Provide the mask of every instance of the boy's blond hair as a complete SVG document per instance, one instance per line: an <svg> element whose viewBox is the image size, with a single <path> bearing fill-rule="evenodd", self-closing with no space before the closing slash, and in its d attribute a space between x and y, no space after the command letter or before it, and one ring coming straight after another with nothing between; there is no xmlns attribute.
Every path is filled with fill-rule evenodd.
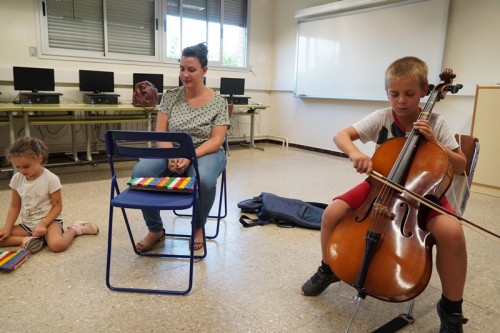
<svg viewBox="0 0 500 333"><path fill-rule="evenodd" d="M385 76L385 89L387 90L391 79L399 79L410 76L415 78L418 82L419 86L422 90L425 89L428 84L428 67L426 63L420 59L416 57L403 57L391 63L386 71Z"/></svg>

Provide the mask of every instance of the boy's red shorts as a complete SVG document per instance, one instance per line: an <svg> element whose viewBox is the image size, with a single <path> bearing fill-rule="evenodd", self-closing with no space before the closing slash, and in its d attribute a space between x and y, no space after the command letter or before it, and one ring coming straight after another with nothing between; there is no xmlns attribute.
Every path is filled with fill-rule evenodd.
<svg viewBox="0 0 500 333"><path fill-rule="evenodd" d="M341 195L334 198L333 200L340 199L346 202L351 208L353 210L360 208L365 201L371 189L370 182L364 181L350 190ZM445 196L443 196L440 202L440 206L452 212L454 212L450 204ZM440 215L442 214L432 209L430 209L426 219L426 222L436 216Z"/></svg>

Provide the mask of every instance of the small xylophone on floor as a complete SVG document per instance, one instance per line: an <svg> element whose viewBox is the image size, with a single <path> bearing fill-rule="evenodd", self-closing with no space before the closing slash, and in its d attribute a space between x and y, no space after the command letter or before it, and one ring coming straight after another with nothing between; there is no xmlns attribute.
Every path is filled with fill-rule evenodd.
<svg viewBox="0 0 500 333"><path fill-rule="evenodd" d="M14 251L10 251L0 252L0 271L13 271L23 263L28 257L32 252L28 250L16 250Z"/></svg>
<svg viewBox="0 0 500 333"><path fill-rule="evenodd" d="M192 193L194 189L195 178L187 177L161 177L157 178L153 177L140 177L131 179L127 184L130 189L146 190L155 191L179 192L186 193Z"/></svg>

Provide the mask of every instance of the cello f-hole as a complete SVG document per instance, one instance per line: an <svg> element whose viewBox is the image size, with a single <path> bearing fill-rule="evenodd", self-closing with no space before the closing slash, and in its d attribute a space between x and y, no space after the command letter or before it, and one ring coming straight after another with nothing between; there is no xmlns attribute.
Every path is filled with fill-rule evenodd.
<svg viewBox="0 0 500 333"><path fill-rule="evenodd" d="M401 202L399 205L400 207L404 209L403 215L401 221L400 228L401 234L405 237L410 237L414 234L411 231L406 234L405 233L404 228L405 230L406 222L408 217L409 211L409 205L405 202Z"/></svg>
<svg viewBox="0 0 500 333"><path fill-rule="evenodd" d="M377 200L377 198L376 197L370 205L368 209L363 217L359 218L359 216L356 216L354 220L356 222L360 223L367 219L367 218L372 210L374 204Z"/></svg>

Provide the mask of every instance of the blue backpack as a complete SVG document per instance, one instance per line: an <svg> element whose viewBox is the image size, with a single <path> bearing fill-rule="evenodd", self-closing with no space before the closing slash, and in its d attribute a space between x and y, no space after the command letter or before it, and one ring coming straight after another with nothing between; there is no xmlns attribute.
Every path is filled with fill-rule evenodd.
<svg viewBox="0 0 500 333"><path fill-rule="evenodd" d="M321 229L321 220L324 210L327 206L326 204L313 202L305 202L300 200L281 197L270 193L262 192L262 195L238 203L238 208L240 208L242 213L251 213L257 215L258 219L252 219L245 215L241 215L240 222L244 227L251 227L257 225L265 225L269 223L274 223L281 227L292 227L297 226L306 228L317 229Z"/></svg>

